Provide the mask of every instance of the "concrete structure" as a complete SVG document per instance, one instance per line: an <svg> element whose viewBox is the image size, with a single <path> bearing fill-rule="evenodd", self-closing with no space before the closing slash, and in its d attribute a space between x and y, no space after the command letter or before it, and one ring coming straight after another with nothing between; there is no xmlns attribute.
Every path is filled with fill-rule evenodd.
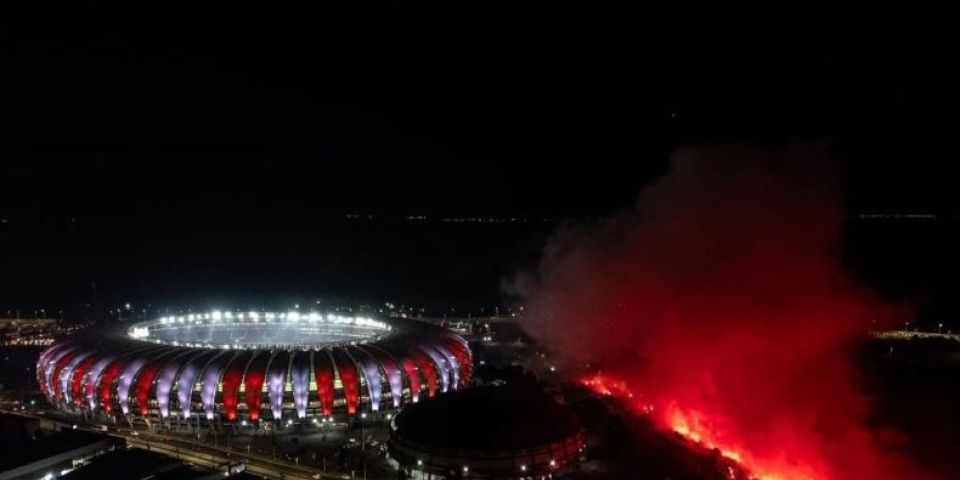
<svg viewBox="0 0 960 480"><path fill-rule="evenodd" d="M443 478L543 478L557 473L577 463L585 447L585 435L577 414L535 389L505 386L501 387L475 387L407 407L393 419L388 445L390 457L402 468L414 474L434 475Z"/></svg>
<svg viewBox="0 0 960 480"><path fill-rule="evenodd" d="M4 437L0 442L3 448L3 453L0 457L0 480L31 480L58 477L74 468L78 464L88 461L92 458L113 450L116 445L123 442L114 438L71 429L56 430L57 426L53 423L34 420L12 415L0 415Z"/></svg>
<svg viewBox="0 0 960 480"><path fill-rule="evenodd" d="M361 411L389 409L465 385L472 372L472 355L464 340L451 331L422 322L396 319L383 320L318 313L216 312L165 317L131 326L124 336L93 336L56 343L41 354L37 366L37 379L47 399L62 410L78 414L138 416L150 421L166 422L172 419L248 424L265 420L328 420L334 413L352 415Z"/></svg>

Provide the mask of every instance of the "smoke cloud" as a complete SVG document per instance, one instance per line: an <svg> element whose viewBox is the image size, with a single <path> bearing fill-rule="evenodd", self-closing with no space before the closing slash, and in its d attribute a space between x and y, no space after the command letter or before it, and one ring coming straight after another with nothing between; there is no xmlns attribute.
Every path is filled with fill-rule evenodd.
<svg viewBox="0 0 960 480"><path fill-rule="evenodd" d="M658 423L727 452L760 477L780 479L930 479L894 451L901 436L864 427L871 403L860 391L861 377L851 358L851 345L895 314L843 273L836 242L844 214L830 161L822 153L797 149L695 148L675 153L669 172L644 191L632 209L593 225L575 227L556 234L548 243L537 272L519 276L513 286L526 303L525 329L571 367L597 369L628 384L638 408L650 411Z"/></svg>

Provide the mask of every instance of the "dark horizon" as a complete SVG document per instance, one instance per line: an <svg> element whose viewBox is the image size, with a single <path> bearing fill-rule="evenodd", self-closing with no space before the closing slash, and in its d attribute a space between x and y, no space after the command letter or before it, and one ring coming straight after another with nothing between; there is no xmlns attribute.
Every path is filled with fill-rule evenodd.
<svg viewBox="0 0 960 480"><path fill-rule="evenodd" d="M925 58L819 48L806 52L697 51L647 57L622 44L594 49L547 49L535 56L507 41L487 46L497 55L416 39L335 47L284 28L266 28L267 40L195 26L172 38L124 28L92 32L54 26L30 31L5 31L7 75L0 121L0 257L0 310L42 307L70 310L90 301L92 283L97 283L98 303L113 305L129 300L174 308L230 299L277 302L316 295L475 308L504 301L499 282L537 263L546 236L566 225L588 222L631 206L640 191L665 173L672 152L697 145L737 145L820 149L835 157L849 214L936 214L944 246L956 235L960 202L953 178L941 161L950 138L940 122L939 96L909 72ZM407 221L407 217L530 217L529 223L480 224ZM441 63L393 55L426 45ZM931 266L927 282L943 281L943 272ZM948 265L956 265L956 254L941 249ZM929 240L901 232L913 245ZM361 66L355 61L383 48Z"/></svg>

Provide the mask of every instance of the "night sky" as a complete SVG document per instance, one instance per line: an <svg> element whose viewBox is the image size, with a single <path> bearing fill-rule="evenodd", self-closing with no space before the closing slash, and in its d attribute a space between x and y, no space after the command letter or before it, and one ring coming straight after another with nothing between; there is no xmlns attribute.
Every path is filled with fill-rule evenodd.
<svg viewBox="0 0 960 480"><path fill-rule="evenodd" d="M955 178L946 165L952 156L949 98L941 93L948 80L932 72L933 54L894 48L869 51L824 44L762 51L704 44L669 49L612 31L566 36L528 32L467 34L452 26L436 34L401 27L379 29L385 18L349 35L324 31L329 19L308 29L274 24L255 28L198 24L167 30L131 26L103 29L63 26L0 31L3 76L0 115L0 309L62 309L79 319L95 294L101 309L129 300L162 308L205 307L209 305L284 305L316 299L413 302L436 309L489 307L504 301L499 282L537 261L545 236L566 223L588 221L630 205L642 188L664 173L671 152L680 146L703 144L817 145L837 157L849 212L937 214L936 220L895 222L851 230L853 264L890 295L940 298L955 285L949 269L956 264L958 198ZM439 219L467 217L526 218L527 222L452 225Z"/></svg>

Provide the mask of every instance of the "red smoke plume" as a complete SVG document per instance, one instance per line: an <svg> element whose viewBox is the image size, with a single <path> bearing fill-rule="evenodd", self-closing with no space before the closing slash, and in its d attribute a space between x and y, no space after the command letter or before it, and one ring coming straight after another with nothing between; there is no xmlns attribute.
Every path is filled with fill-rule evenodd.
<svg viewBox="0 0 960 480"><path fill-rule="evenodd" d="M892 435L873 432L863 425L871 404L859 389L859 373L849 358L851 345L891 313L841 272L836 242L843 214L828 162L815 154L734 149L696 149L676 153L669 173L643 192L634 208L612 219L562 232L549 242L537 274L519 277L516 287L526 301L526 330L574 367L599 369L619 397L633 391L632 403L664 426L739 460L759 478L847 480L927 478L889 448Z"/></svg>

